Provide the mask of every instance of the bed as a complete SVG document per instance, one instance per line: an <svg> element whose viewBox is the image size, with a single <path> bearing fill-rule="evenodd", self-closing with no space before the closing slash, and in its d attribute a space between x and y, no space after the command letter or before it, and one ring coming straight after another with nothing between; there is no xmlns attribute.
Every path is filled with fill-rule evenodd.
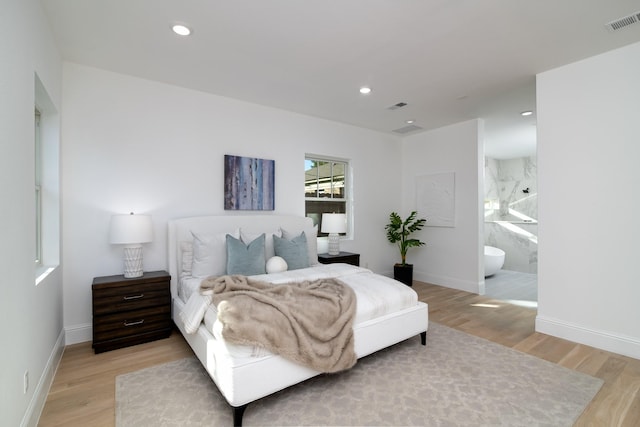
<svg viewBox="0 0 640 427"><path fill-rule="evenodd" d="M366 269L346 264L319 264L317 258L316 228L310 218L278 215L226 215L193 217L170 220L168 224L168 258L171 277L172 315L173 320L216 385L233 410L234 425L241 425L243 413L249 403L320 374L320 372L259 348L226 343L216 329L216 306L208 307L198 325L189 325L183 317L190 295L197 291L204 276L225 274L226 260L226 234L248 243L262 234L265 235L265 261L275 255L274 236L289 239L298 235L314 236L305 243L309 267L256 275L249 278L274 283L285 283L302 279L309 280L320 277L336 277L354 290L357 300L357 311L353 325L354 349L358 359L419 334L425 346L428 323L428 306L418 300L414 290L399 282Z"/></svg>

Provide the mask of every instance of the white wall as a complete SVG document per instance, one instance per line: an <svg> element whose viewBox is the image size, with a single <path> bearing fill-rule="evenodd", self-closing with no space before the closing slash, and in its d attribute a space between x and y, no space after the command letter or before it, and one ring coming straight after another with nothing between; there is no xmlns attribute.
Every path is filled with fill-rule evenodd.
<svg viewBox="0 0 640 427"><path fill-rule="evenodd" d="M539 307L536 327L538 331L634 357L640 359L640 271L638 264L640 230L638 197L640 148L638 126L640 115L640 42L626 47L540 74L537 80L539 192Z"/></svg>
<svg viewBox="0 0 640 427"><path fill-rule="evenodd" d="M91 283L94 276L122 274L122 249L108 244L108 227L111 214L133 212L152 214L155 230L155 241L144 246L144 266L146 270L167 269L166 229L167 219L206 214L232 214L223 210L223 155L228 154L273 159L276 167L275 213L304 215L304 153L312 153L350 159L354 176L355 235L353 240L341 243L342 250L361 253L361 264L381 272L390 272L393 247L386 240L384 229L388 213L402 204L397 190L398 182L387 172L401 169L400 139L393 136L279 110L69 63L64 63L64 86L63 155L64 297L65 305L64 320L68 343L91 340Z"/></svg>
<svg viewBox="0 0 640 427"><path fill-rule="evenodd" d="M9 426L34 425L43 404L53 372L61 354L63 340L62 315L62 275L60 266L36 287L34 261L35 245L34 166L34 122L35 78L36 72L47 92L54 110L60 111L61 81L61 62L40 4L37 0L3 0L0 16L0 157L0 227L2 227L0 243L0 262L1 294L0 301L2 349L0 353L0 424ZM59 129L59 117L49 111L48 126L52 129ZM29 371L29 390L23 395L23 374Z"/></svg>
<svg viewBox="0 0 640 427"><path fill-rule="evenodd" d="M484 195L483 178L483 120L471 120L405 138L403 142L403 161L402 165L403 187L403 218L411 211L416 209L416 177L432 174L455 172L455 227L439 227L429 226L429 220L427 216L427 226L417 235L427 246L409 249L408 262L414 264L414 279L472 292L484 293L484 277L482 261L483 223L481 212L482 200ZM426 214L418 212L421 218Z"/></svg>

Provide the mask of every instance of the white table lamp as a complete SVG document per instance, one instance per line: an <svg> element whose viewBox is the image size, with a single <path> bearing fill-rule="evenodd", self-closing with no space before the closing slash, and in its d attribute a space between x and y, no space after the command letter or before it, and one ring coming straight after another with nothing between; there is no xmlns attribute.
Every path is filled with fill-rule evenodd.
<svg viewBox="0 0 640 427"><path fill-rule="evenodd" d="M153 241L153 229L150 215L135 215L132 213L127 215L116 215L112 216L110 226L110 244L124 244L124 278L130 278L141 277L143 274L143 253L142 244Z"/></svg>
<svg viewBox="0 0 640 427"><path fill-rule="evenodd" d="M339 233L346 233L347 229L347 225L346 214L338 213L322 213L322 223L321 232L329 234L328 238L329 246L328 255L337 255L341 252L339 247L340 241Z"/></svg>

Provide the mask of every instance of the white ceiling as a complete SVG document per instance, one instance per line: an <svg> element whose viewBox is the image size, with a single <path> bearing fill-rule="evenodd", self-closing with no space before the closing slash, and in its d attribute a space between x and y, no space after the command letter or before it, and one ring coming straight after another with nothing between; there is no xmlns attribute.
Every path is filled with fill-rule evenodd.
<svg viewBox="0 0 640 427"><path fill-rule="evenodd" d="M640 10L640 0L128 0L42 0L63 58L69 61L381 131L390 132L405 127L408 118L426 130L478 117L485 118L487 155L499 158L518 157L535 153L535 115L522 119L520 111L535 110L535 74L640 40L640 23L610 33L604 24ZM175 35L170 28L176 22L192 27L193 34L186 38ZM357 91L363 84L371 87L373 92L365 97ZM403 101L408 106L390 111L388 107Z"/></svg>

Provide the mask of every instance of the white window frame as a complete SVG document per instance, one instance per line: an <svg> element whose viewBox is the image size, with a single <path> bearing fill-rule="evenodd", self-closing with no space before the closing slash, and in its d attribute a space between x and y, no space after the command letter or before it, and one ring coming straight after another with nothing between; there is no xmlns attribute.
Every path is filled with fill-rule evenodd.
<svg viewBox="0 0 640 427"><path fill-rule="evenodd" d="M40 268L43 264L42 257L43 252L42 247L42 177L43 173L42 168L42 158L41 123L41 114L36 106L34 116L34 162L35 196L35 236L36 240L35 245L35 265Z"/></svg>
<svg viewBox="0 0 640 427"><path fill-rule="evenodd" d="M352 207L352 169L350 159L341 158L323 155L311 154L307 153L305 156L305 215L310 216L314 219L314 223L320 224L319 213L311 213L307 212L307 202L323 202L332 201L344 204L344 212L347 216L347 229L346 238L352 238L353 232ZM315 197L307 196L307 169L308 161L324 162L331 163L333 169L333 164L340 163L344 165L344 183L342 184L343 192L343 197L334 197L332 189L333 185L333 170L331 174L329 189L331 197L319 197L317 191ZM326 235L326 233L322 233L319 226L318 235L321 237ZM316 183L321 179L318 176Z"/></svg>

